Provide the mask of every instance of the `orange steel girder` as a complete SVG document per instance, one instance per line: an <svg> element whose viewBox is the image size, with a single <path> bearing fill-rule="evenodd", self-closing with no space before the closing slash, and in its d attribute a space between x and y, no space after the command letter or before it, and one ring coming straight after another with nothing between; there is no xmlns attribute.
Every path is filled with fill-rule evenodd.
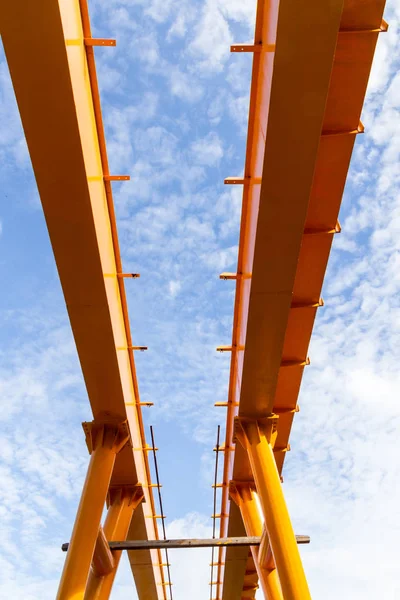
<svg viewBox="0 0 400 600"><path fill-rule="evenodd" d="M253 63L246 158L243 178L228 178L227 183L243 184L243 199L231 350L232 354L228 399L221 510L221 536L243 534L243 525L237 506L229 501L228 482L254 480L247 452L234 439L234 416L258 419L273 413L279 415L274 455L277 467L281 473L288 442L304 367L308 364L307 352L317 308L323 305L320 295L333 235L341 230L337 219L355 137L364 130L359 121L377 38L388 26L382 19L385 0L338 0L334 1L258 0L255 35ZM216 600L238 600L242 597L243 579L247 556L237 548L219 550Z"/></svg>
<svg viewBox="0 0 400 600"><path fill-rule="evenodd" d="M100 522L110 483L117 454L130 442L129 429L126 422L95 421L84 424L86 434L91 455L89 466L66 558L57 596L57 600L83 599L92 562L96 548L96 544L99 534Z"/></svg>
<svg viewBox="0 0 400 600"><path fill-rule="evenodd" d="M255 487L254 483L239 482L237 483L232 481L230 485L230 493L231 497L239 507L244 525L248 536L252 535L263 536L263 519L258 505ZM260 585L265 597L269 600L283 600L282 592L274 561L268 568L264 567L260 558L260 549L252 545L251 550L257 574L259 578Z"/></svg>
<svg viewBox="0 0 400 600"><path fill-rule="evenodd" d="M98 536L91 570L87 584L85 595L85 600L107 600L109 597L122 553L122 551L114 551L110 552L108 542L113 541L122 541L126 540L133 513L143 499L143 491L140 487L128 489L123 488L112 490L109 496L109 506L104 526L104 530L101 529ZM101 561L95 568L96 549L100 551L106 560ZM111 561L107 560L111 553Z"/></svg>
<svg viewBox="0 0 400 600"><path fill-rule="evenodd" d="M110 481L111 487L143 485L145 502L135 510L128 536L137 539L158 539L149 468L132 347L112 199L111 181L116 178L109 174L92 45L98 43L91 38L86 0L42 0L38 2L14 1L0 3L0 30L39 192L94 419L105 413L128 423L131 441L116 455ZM148 600L166 600L166 588L160 551L143 551L129 555L139 597Z"/></svg>

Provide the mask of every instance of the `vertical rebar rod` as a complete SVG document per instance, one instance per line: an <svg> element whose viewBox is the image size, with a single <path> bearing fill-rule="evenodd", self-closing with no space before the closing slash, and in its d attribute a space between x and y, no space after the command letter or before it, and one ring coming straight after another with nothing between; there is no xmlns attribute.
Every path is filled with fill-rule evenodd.
<svg viewBox="0 0 400 600"><path fill-rule="evenodd" d="M163 534L164 540L166 540L165 519L163 508L159 475L155 444L153 428L150 424L150 430L152 445L152 449L154 460L156 479L158 494L160 509L162 525ZM167 568L169 588L170 594L170 600L173 600L172 591L172 584L171 580L169 559L168 555L168 551L169 550L165 549L166 564Z"/></svg>
<svg viewBox="0 0 400 600"><path fill-rule="evenodd" d="M213 506L213 531L212 538L215 539L216 521L216 511L217 489L218 467L219 448L220 436L220 425L218 425L217 431L216 454L215 466L214 481ZM212 549L211 570L210 593L210 600L212 600L213 596L213 584L214 562L214 546Z"/></svg>

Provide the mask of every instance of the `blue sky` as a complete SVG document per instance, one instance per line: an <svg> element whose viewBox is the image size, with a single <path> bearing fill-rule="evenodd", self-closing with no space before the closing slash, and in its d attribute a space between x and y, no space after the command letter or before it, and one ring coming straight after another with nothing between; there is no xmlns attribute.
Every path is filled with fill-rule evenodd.
<svg viewBox="0 0 400 600"><path fill-rule="evenodd" d="M96 55L111 172L131 175L132 181L113 185L124 269L142 276L126 283L134 344L150 346L136 358L142 400L156 403L144 411L145 423L154 424L169 536L206 536L211 532L213 451L217 424L224 424L225 412L212 404L227 397L229 358L214 352L217 345L230 343L234 284L218 280L219 272L236 269L241 192L236 186L224 189L223 178L243 172L251 62L249 56L229 54L229 44L252 39L255 3L238 0L188 1L166 0L90 2L94 36L117 38L117 48L99 48ZM400 596L398 564L400 452L397 444L400 419L398 362L400 357L400 241L400 143L399 4L389 0L386 18L390 24L389 33L381 35L363 117L366 132L357 142L341 212L342 233L336 236L323 294L326 306L319 311L300 398L301 412L296 418L285 468L285 490L297 532L312 535L312 545L302 552L314 599L336 598L397 600ZM88 460L80 423L91 416L5 60L0 54L0 276L3 283L0 299L0 388L3 408L0 414L0 598L53 599L64 558L58 547L69 538ZM209 551L171 553L175 600L209 598ZM135 597L127 564L122 563L112 598Z"/></svg>

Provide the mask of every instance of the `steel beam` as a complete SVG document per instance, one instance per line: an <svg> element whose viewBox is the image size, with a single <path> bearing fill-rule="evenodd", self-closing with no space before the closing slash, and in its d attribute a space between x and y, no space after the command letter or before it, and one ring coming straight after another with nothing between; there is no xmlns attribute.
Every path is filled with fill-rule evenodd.
<svg viewBox="0 0 400 600"><path fill-rule="evenodd" d="M128 534L145 539L158 538L152 489L134 360L132 351L117 352L116 347L133 347L127 315L124 281L118 242L102 120L94 60L94 49L84 41L91 37L86 0L43 0L36 2L15 1L0 3L0 31L38 188L92 411L95 418L104 411L128 420L133 446L124 448L117 456L110 485L128 485L143 484L146 503L138 507L133 519L135 531ZM151 600L166 599L163 570L161 556L154 560L149 551L143 551L139 562L135 556L130 557L139 596ZM110 53L110 47L97 50Z"/></svg>
<svg viewBox="0 0 400 600"><path fill-rule="evenodd" d="M267 600L283 600L282 591L275 564L271 565L271 568L265 569L260 560L260 550L263 539L263 525L264 519L260 511L257 501L255 489L255 485L251 483L231 482L230 487L230 495L239 507L247 534L260 536L261 543L259 547L251 547L254 562L262 590Z"/></svg>
<svg viewBox="0 0 400 600"><path fill-rule="evenodd" d="M91 575L95 575L97 577L101 577L113 571L115 565L114 558L110 549L109 544L102 526L100 526L94 551L92 561Z"/></svg>
<svg viewBox="0 0 400 600"><path fill-rule="evenodd" d="M258 0L255 33L255 44L275 45L275 52L254 54L250 100L248 135L244 176L250 183L244 187L237 273L252 273L252 279L237 279L232 338L232 347L245 347L244 352L232 352L225 446L230 447L232 443L234 415L255 415L270 412L282 357L282 348L292 300L292 290L311 189L340 22L343 0L331 2L316 0L302 2L300 11L298 0ZM246 454L238 452L225 455L223 480L251 478ZM237 597L238 592L226 579L222 597L230 600ZM228 513L228 490L222 490L222 513ZM225 535L229 519L222 519L220 535ZM223 569L221 565L218 580L223 581ZM222 550L218 561L224 563ZM219 588L217 598L222 598Z"/></svg>
<svg viewBox="0 0 400 600"><path fill-rule="evenodd" d="M102 573L95 566L95 560L97 544L96 543L95 554L93 558L93 567L90 573L85 592L84 600L107 600L110 596L116 574L122 553L122 549L110 549L109 543L118 540L126 540L132 516L134 511L142 501L144 497L142 488L139 486L135 488L121 488L113 489L109 495L109 506L104 526L104 535L97 539L102 549L112 553L112 559L111 568Z"/></svg>
<svg viewBox="0 0 400 600"><path fill-rule="evenodd" d="M88 470L77 514L69 548L64 567L57 595L57 600L83 600L87 581L99 530L101 516L108 491L116 456L129 440L129 430L126 422L118 423L95 421L91 423L84 423L87 441L91 456Z"/></svg>
<svg viewBox="0 0 400 600"><path fill-rule="evenodd" d="M278 416L273 416L262 420L237 418L235 422L236 437L248 454L249 460L263 512L266 527L285 600L311 600L310 594L286 503L284 497L281 483L274 456L273 447L276 437Z"/></svg>
<svg viewBox="0 0 400 600"><path fill-rule="evenodd" d="M252 273L251 280L237 279L231 348L245 348L242 352L232 351L227 413L225 448L233 448L233 421L235 416L259 418L284 409L295 409L310 337L320 298L323 279L334 235L308 235L310 231L335 231L344 186L356 133L360 131L360 115L377 38L381 29L384 0L347 0L299 2L295 0L258 1L254 44L275 44L275 53L254 53L250 100L249 122L244 176L237 183L243 183L243 200L237 273ZM218 582L224 580L223 589L217 589L217 600L239 600L241 591L230 567L239 551L220 549ZM223 481L252 479L252 473L246 451L239 444L234 451L225 453ZM221 519L220 536L240 530L240 514L234 505L228 506L228 489L222 488L221 514L229 513L230 517ZM277 447L287 447L294 413L288 410L279 417ZM275 453L275 459L279 474L282 469L285 453ZM289 362L297 367L281 368ZM223 574L226 556L227 576Z"/></svg>

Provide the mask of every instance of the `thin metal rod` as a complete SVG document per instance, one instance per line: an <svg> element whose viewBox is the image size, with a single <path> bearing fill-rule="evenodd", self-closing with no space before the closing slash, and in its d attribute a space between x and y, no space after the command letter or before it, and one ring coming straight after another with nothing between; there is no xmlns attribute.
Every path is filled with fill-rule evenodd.
<svg viewBox="0 0 400 600"><path fill-rule="evenodd" d="M111 550L135 550L168 549L218 547L259 546L261 542L261 537L224 537L226 538L206 539L183 539L161 540L130 540L109 542L109 546ZM296 535L297 544L306 544L310 543L310 537L303 535ZM67 551L70 544L66 543L62 545L62 551Z"/></svg>
<svg viewBox="0 0 400 600"><path fill-rule="evenodd" d="M217 484L218 472L218 459L219 455L220 435L220 425L218 425L217 433L216 452L215 468L214 481L214 494L213 511L213 515L217 514L216 513ZM215 517L213 520L213 536L212 534L213 539L215 539L216 523Z"/></svg>
<svg viewBox="0 0 400 600"><path fill-rule="evenodd" d="M153 426L150 425L150 429L154 460L156 479L160 510L162 517L164 517L163 505L162 501L161 490L159 475L157 459L155 448L155 442L154 437ZM170 600L173 600L172 594L172 590L170 570L170 566L167 547L165 549L166 565L167 569L169 586L170 596ZM165 518L161 518L164 541L166 541Z"/></svg>
<svg viewBox="0 0 400 600"><path fill-rule="evenodd" d="M219 450L220 436L220 425L218 425L217 432L216 450L215 469L214 478L213 501L213 534L212 536L215 540L216 522L216 517L215 519L216 511L217 489L218 467ZM212 547L211 569L210 590L210 600L212 600L213 596L213 586L214 564L214 547Z"/></svg>

